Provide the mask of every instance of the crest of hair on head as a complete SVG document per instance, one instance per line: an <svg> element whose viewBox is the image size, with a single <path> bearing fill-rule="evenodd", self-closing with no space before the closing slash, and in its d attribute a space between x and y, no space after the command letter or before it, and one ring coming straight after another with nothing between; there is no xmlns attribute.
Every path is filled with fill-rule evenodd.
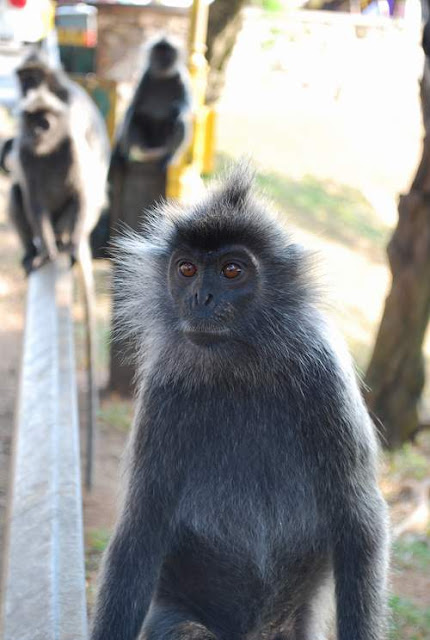
<svg viewBox="0 0 430 640"><path fill-rule="evenodd" d="M252 165L250 159L245 157L240 160L239 163L230 167L227 172L227 177L215 192L215 197L218 196L223 204L234 208L241 207L245 205L252 191L255 179L255 170Z"/></svg>
<svg viewBox="0 0 430 640"><path fill-rule="evenodd" d="M20 65L16 68L17 73L30 69L38 68L46 71L50 70L49 60L46 54L42 51L37 49L32 49L29 53L23 60Z"/></svg>

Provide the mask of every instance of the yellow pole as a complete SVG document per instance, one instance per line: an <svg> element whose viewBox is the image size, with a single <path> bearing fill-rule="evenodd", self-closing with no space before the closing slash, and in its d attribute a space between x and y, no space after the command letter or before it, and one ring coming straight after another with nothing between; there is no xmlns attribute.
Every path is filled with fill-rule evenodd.
<svg viewBox="0 0 430 640"><path fill-rule="evenodd" d="M194 0L191 10L190 20L188 54L188 66L190 74L194 105L192 142L189 149L178 165L170 165L168 169L166 191L166 197L184 199L198 192L202 185L201 175L205 158L206 140L206 127L207 109L204 105L208 70L208 64L205 57L208 17L208 0Z"/></svg>
<svg viewBox="0 0 430 640"><path fill-rule="evenodd" d="M205 57L208 17L208 4L207 0L194 0L191 11L191 18L189 34L189 69L197 108L204 104L206 85L208 64Z"/></svg>

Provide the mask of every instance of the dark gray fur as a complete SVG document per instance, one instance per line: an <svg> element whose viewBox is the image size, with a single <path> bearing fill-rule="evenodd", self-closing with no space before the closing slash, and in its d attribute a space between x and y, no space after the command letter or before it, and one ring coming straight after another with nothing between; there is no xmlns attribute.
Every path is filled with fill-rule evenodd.
<svg viewBox="0 0 430 640"><path fill-rule="evenodd" d="M143 160L156 161L164 168L178 157L190 140L191 92L188 71L182 60L182 52L171 38L164 36L149 44L147 55L147 60L140 80L121 127L116 148L113 155L113 161L128 160L131 152L132 157L134 147L143 153Z"/></svg>
<svg viewBox="0 0 430 640"><path fill-rule="evenodd" d="M123 311L119 326L135 338L139 369L138 404L130 448L128 485L120 518L106 554L93 623L91 640L134 640L142 629L145 640L325 640L330 596L334 582L338 640L382 640L385 628L387 549L386 507L377 486L377 446L373 427L362 400L347 352L333 335L317 305L318 297L308 275L308 256L251 192L252 179L246 169L240 169L202 202L185 210L166 207L157 211L144 237L132 233L118 245L119 295ZM239 245L253 257L251 283L235 291L210 270L219 250ZM210 267L189 284L176 285L176 255L205 260ZM189 326L213 332L213 341L198 343L183 332Z"/></svg>
<svg viewBox="0 0 430 640"><path fill-rule="evenodd" d="M106 177L109 154L109 145L104 122L96 106L86 92L59 70L51 69L41 53L34 51L18 70L22 93L20 108L18 135L14 140L11 161L12 185L10 195L10 214L20 236L24 249L23 265L27 272L56 257L59 249L69 253L73 261L78 258L81 242L87 242L91 231L99 217L106 200Z"/></svg>

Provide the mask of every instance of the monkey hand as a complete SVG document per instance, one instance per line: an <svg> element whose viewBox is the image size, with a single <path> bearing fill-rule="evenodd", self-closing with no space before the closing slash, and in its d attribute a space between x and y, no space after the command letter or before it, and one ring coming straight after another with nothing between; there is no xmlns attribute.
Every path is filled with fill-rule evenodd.
<svg viewBox="0 0 430 640"><path fill-rule="evenodd" d="M78 260L78 251L76 247L70 252L70 259L71 267L75 266L74 265Z"/></svg>
<svg viewBox="0 0 430 640"><path fill-rule="evenodd" d="M157 160L161 158L165 152L165 147L159 147L148 149L139 147L135 145L130 149L130 154L129 156L130 160L138 162L151 162Z"/></svg>
<svg viewBox="0 0 430 640"><path fill-rule="evenodd" d="M72 240L62 241L59 247L60 251L69 255L72 267L79 259L78 254L79 248L76 242Z"/></svg>
<svg viewBox="0 0 430 640"><path fill-rule="evenodd" d="M172 159L173 157L171 153L167 153L160 161L160 168L164 171L166 171L168 167L172 162Z"/></svg>
<svg viewBox="0 0 430 640"><path fill-rule="evenodd" d="M51 260L51 258L45 253L43 254L38 254L34 256L25 256L22 263L27 276L34 271L35 271Z"/></svg>
<svg viewBox="0 0 430 640"><path fill-rule="evenodd" d="M145 152L145 150L137 146L138 145L133 145L130 149L129 154L128 156L131 161L139 162L143 162L147 160L147 155Z"/></svg>
<svg viewBox="0 0 430 640"><path fill-rule="evenodd" d="M174 103L171 105L170 112L170 118L174 120L176 120L181 114L182 110L180 104L176 103Z"/></svg>

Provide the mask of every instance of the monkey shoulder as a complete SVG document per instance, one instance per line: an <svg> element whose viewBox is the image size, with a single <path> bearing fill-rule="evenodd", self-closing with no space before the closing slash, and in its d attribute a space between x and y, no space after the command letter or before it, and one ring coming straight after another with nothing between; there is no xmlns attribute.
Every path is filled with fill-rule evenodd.
<svg viewBox="0 0 430 640"><path fill-rule="evenodd" d="M72 125L71 128L75 133L73 140L79 145L84 140L88 145L88 150L90 153L98 156L101 162L108 163L110 152L110 146L106 126L104 120L100 111L92 99L85 90L76 83L71 82L70 97L70 105ZM76 154L80 155L80 150L77 148Z"/></svg>
<svg viewBox="0 0 430 640"><path fill-rule="evenodd" d="M372 465L377 447L375 430L364 402L360 388L360 381L355 371L351 357L342 338L330 327L313 337L312 346L308 346L308 362L301 376L298 388L298 401L302 403L303 416L315 433L316 441L324 445L328 456L337 451L341 458L350 455L354 458L351 463ZM345 442L348 446L344 447Z"/></svg>

